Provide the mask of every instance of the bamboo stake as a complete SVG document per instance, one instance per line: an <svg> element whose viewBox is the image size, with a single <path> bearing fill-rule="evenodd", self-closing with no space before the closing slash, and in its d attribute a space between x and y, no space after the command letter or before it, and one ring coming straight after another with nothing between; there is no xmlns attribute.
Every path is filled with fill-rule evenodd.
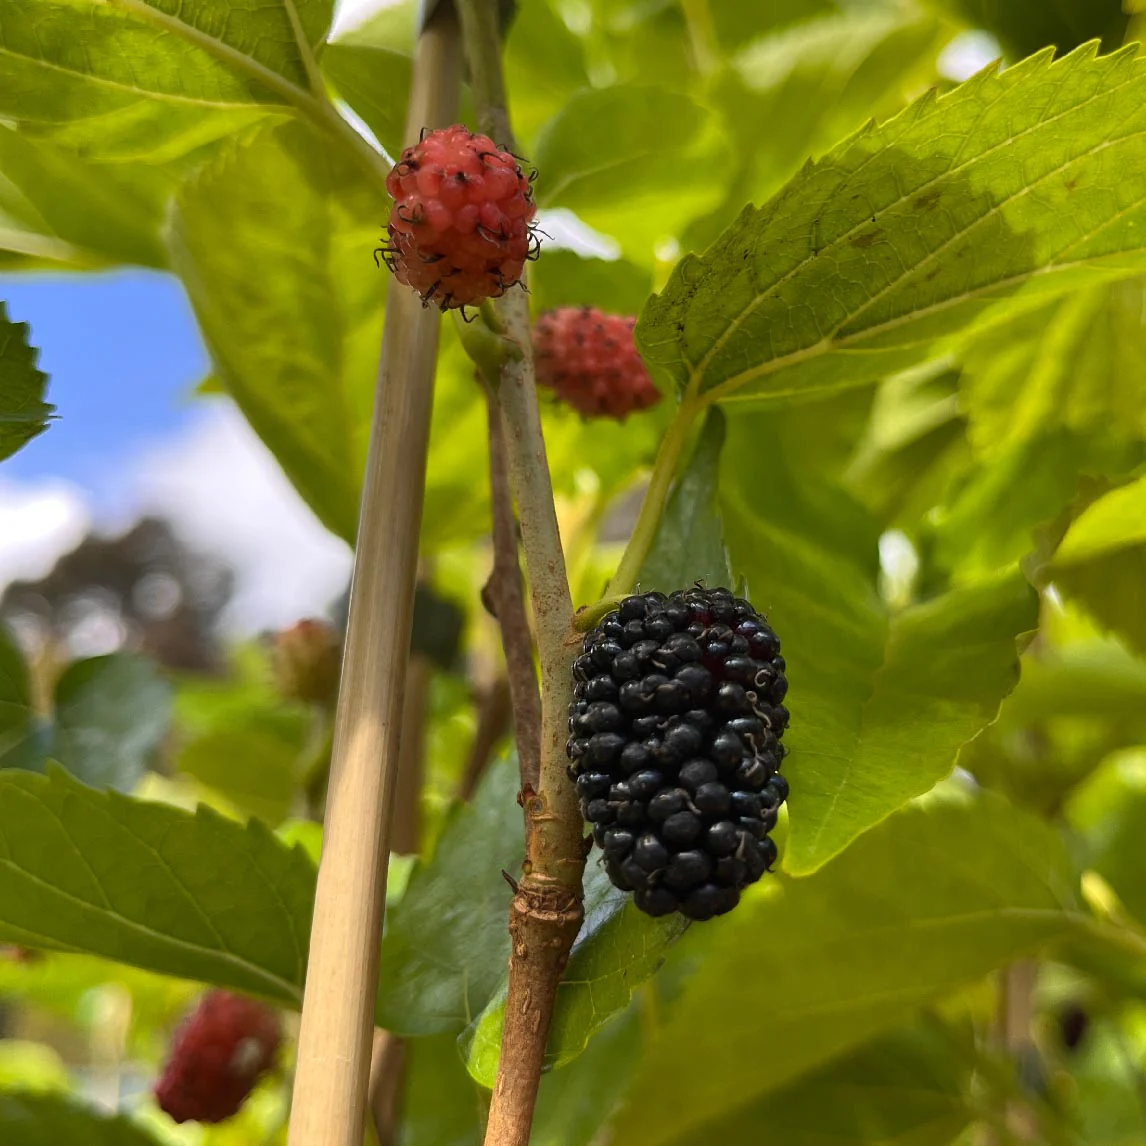
<svg viewBox="0 0 1146 1146"><path fill-rule="evenodd" d="M404 678L409 642L439 322L437 312L424 310L414 292L392 280L390 286L355 559L314 916L313 921L288 1142L290 1146L361 1146L365 1117L391 809L401 726ZM451 4L441 1L423 29L416 52L406 138L414 142L423 127L447 124L456 115L460 65L457 28Z"/></svg>

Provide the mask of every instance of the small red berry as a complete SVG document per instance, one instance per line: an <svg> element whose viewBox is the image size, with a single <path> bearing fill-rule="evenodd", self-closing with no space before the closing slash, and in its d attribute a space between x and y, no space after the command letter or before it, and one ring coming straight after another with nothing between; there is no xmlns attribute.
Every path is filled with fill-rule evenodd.
<svg viewBox="0 0 1146 1146"><path fill-rule="evenodd" d="M398 280L416 290L426 305L434 302L440 309L459 308L499 296L521 279L526 259L536 250L531 225L536 210L530 184L514 157L484 136L457 125L427 133L417 145L407 148L387 178L387 188L395 202L388 224L388 246L382 254Z"/></svg>
<svg viewBox="0 0 1146 1146"><path fill-rule="evenodd" d="M234 1115L273 1060L281 1037L279 1019L273 1010L251 999L221 990L212 990L203 995L194 1011L186 1018L174 1036L165 1068L154 1089L158 1105L175 1121L219 1122Z"/></svg>
<svg viewBox="0 0 1146 1146"><path fill-rule="evenodd" d="M333 628L321 620L305 619L275 635L272 653L272 662L276 687L280 695L288 699L332 707L337 698L341 663L341 640Z"/></svg>
<svg viewBox="0 0 1146 1146"><path fill-rule="evenodd" d="M636 318L610 315L590 307L568 307L547 312L536 321L533 334L537 383L552 388L560 398L587 417L604 416L623 419L631 412L648 408L660 400L661 394L654 386L636 349L633 337Z"/></svg>

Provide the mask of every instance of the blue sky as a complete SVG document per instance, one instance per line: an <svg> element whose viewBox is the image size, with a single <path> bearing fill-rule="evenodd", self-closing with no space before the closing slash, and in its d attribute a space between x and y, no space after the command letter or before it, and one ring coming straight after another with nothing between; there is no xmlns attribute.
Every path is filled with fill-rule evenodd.
<svg viewBox="0 0 1146 1146"><path fill-rule="evenodd" d="M39 366L50 376L48 399L58 407L59 418L40 436L4 464L4 477L25 482L50 476L67 479L88 490L98 511L112 506L121 495L118 462L159 436L172 433L194 416L190 392L205 372L209 361L179 282L161 273L126 270L96 275L42 276L0 276L0 297L6 301L11 319L31 325L30 341L40 349Z"/></svg>

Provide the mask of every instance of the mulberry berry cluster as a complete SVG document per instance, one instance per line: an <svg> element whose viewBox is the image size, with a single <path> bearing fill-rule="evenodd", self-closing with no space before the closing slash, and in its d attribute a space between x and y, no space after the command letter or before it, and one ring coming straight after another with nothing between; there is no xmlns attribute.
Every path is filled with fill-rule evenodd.
<svg viewBox="0 0 1146 1146"><path fill-rule="evenodd" d="M490 138L457 125L427 133L418 144L405 150L387 178L387 189L395 201L388 224L388 245L380 251L389 268L401 282L415 289L427 307L432 301L442 309L459 308L499 296L521 279L525 262L538 248L530 226L536 209L530 184L513 155L497 147Z"/></svg>
<svg viewBox="0 0 1146 1146"><path fill-rule="evenodd" d="M174 1121L218 1122L235 1115L261 1075L271 1066L281 1039L280 1023L275 1012L254 1000L218 989L207 992L174 1035L167 1063L154 1091L159 1105Z"/></svg>
<svg viewBox="0 0 1146 1146"><path fill-rule="evenodd" d="M786 752L779 741L787 725L785 662L775 632L750 604L723 588L696 588L665 595L653 592L627 598L586 635L582 653L573 664L575 686L567 748L583 814L603 852L606 871L616 887L633 892L637 906L654 917L677 911L697 921L731 911L744 887L758 880L778 854L769 835L789 787L777 770Z"/></svg>
<svg viewBox="0 0 1146 1146"><path fill-rule="evenodd" d="M590 307L568 307L546 312L535 323L533 338L537 382L553 390L557 396L587 418L605 416L622 420L630 413L648 408L660 401L661 395L652 382L637 351L633 336L636 318L610 315Z"/></svg>

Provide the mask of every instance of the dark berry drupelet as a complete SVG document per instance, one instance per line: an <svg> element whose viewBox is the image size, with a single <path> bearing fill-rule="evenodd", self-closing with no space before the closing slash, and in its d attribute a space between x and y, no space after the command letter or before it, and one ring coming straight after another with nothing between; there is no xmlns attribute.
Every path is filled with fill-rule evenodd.
<svg viewBox="0 0 1146 1146"><path fill-rule="evenodd" d="M698 921L732 910L743 889L772 867L778 852L769 836L789 789L778 770L786 752L780 741L787 724L785 664L775 632L750 604L722 588L695 588L667 595L654 592L628 597L586 635L582 652L574 663L574 700L570 709L568 752L582 810L601 849L607 874L617 887L633 893L638 907L654 916L677 911Z"/></svg>

